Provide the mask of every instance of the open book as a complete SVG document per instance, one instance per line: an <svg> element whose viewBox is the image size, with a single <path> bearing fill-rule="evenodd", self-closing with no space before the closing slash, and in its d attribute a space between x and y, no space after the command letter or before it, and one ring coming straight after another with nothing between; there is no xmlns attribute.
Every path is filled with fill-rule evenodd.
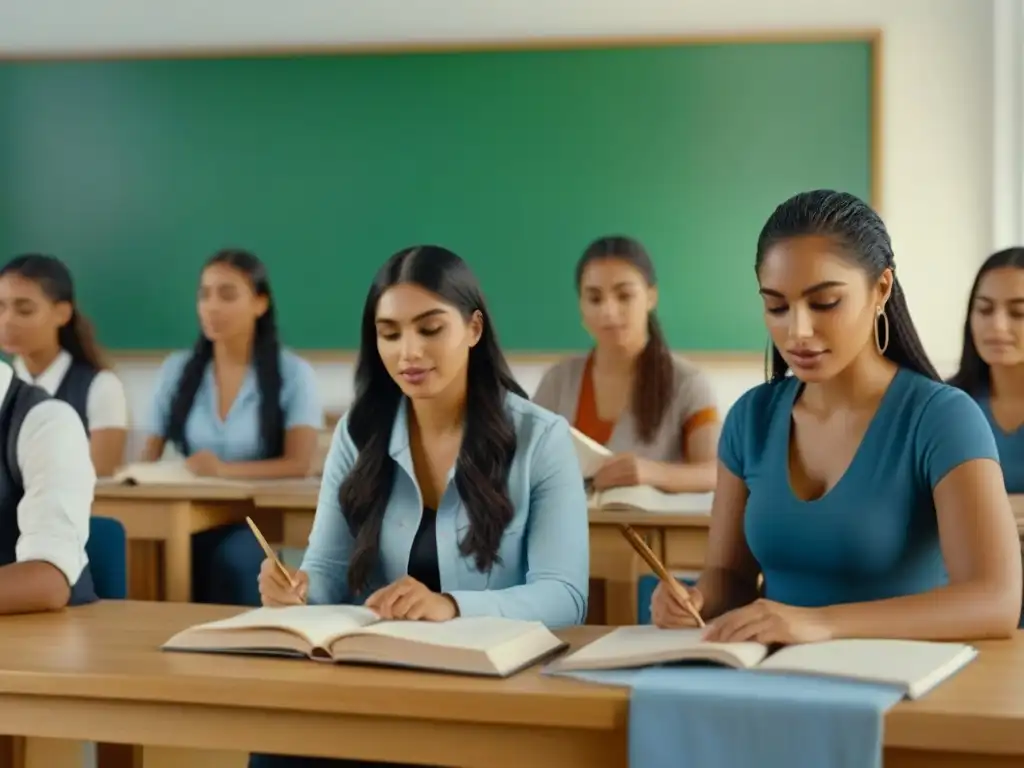
<svg viewBox="0 0 1024 768"><path fill-rule="evenodd" d="M972 646L956 643L871 639L848 639L788 646L773 652L767 646L757 643L709 643L701 640L699 629L663 629L645 625L618 628L552 665L552 671L583 671L630 668L677 662L705 662L740 669L826 676L892 685L902 688L909 699L919 698L972 661L978 653Z"/></svg>
<svg viewBox="0 0 1024 768"><path fill-rule="evenodd" d="M241 481L199 476L190 471L183 460L163 460L154 462L142 462L126 465L119 470L106 482L115 484L136 485L184 485L203 484L228 485L247 485Z"/></svg>
<svg viewBox="0 0 1024 768"><path fill-rule="evenodd" d="M373 610L358 606L322 605L254 609L227 619L194 626L177 634L163 645L164 650L307 657L316 661L386 665L489 676L506 677L565 648L566 644L539 622L528 622L496 617L457 618L444 622L408 621L382 621Z"/></svg>
<svg viewBox="0 0 1024 768"><path fill-rule="evenodd" d="M691 493L669 494L650 486L638 486L611 488L601 491L589 490L589 482L604 462L613 455L611 451L575 428L570 428L583 477L588 483L588 509L604 511L634 511L671 514L710 514L713 493Z"/></svg>

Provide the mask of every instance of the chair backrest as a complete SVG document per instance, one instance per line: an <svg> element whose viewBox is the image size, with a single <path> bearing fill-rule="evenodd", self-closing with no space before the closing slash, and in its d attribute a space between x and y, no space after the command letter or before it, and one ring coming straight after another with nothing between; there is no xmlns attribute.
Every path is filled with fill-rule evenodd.
<svg viewBox="0 0 1024 768"><path fill-rule="evenodd" d="M96 594L100 599L125 599L127 595L127 544L125 531L120 521L111 518L92 516L90 520L90 533L86 548L87 556Z"/></svg>

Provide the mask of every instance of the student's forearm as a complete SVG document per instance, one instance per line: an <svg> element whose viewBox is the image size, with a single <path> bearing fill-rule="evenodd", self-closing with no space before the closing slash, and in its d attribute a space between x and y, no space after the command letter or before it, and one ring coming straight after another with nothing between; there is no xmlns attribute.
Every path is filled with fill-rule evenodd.
<svg viewBox="0 0 1024 768"><path fill-rule="evenodd" d="M688 463L652 462L653 475L651 485L666 493L700 493L713 491L715 487L717 478L717 461L713 460L708 462Z"/></svg>
<svg viewBox="0 0 1024 768"><path fill-rule="evenodd" d="M306 477L310 474L311 459L280 458L259 461L239 462L224 462L221 467L220 476L226 479L254 480L267 479L279 479L301 477Z"/></svg>
<svg viewBox="0 0 1024 768"><path fill-rule="evenodd" d="M64 574L50 563L41 561L26 561L0 567L0 615L28 613L59 610L67 605L70 595L70 588Z"/></svg>
<svg viewBox="0 0 1024 768"><path fill-rule="evenodd" d="M700 613L705 620L711 620L727 612L751 603L759 597L756 579L752 581L733 572L718 568L707 568L701 574L697 585L704 599L704 605Z"/></svg>
<svg viewBox="0 0 1024 768"><path fill-rule="evenodd" d="M1021 608L1019 590L1007 590L985 583L969 583L948 586L919 594L876 601L838 605L820 609L834 638L870 637L931 640L960 640L1010 637L1016 630Z"/></svg>

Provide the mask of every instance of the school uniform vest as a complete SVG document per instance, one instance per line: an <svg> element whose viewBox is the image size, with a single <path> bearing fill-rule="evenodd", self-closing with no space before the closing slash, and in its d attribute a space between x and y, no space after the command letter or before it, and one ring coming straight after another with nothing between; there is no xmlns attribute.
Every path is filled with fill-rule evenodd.
<svg viewBox="0 0 1024 768"><path fill-rule="evenodd" d="M33 407L51 398L44 390L21 381L14 377L0 407L0 434L4 439L0 449L0 566L16 563L16 545L20 535L17 510L24 493L23 481L18 463L17 445L21 428L27 414ZM97 600L89 567L87 565L78 580L72 587L69 605L77 605Z"/></svg>
<svg viewBox="0 0 1024 768"><path fill-rule="evenodd" d="M87 407L88 395L93 381L98 373L97 369L86 363L79 361L73 361L66 372L59 386L53 396L57 399L68 403L77 412L83 423L88 434L89 431L89 422L87 414Z"/></svg>

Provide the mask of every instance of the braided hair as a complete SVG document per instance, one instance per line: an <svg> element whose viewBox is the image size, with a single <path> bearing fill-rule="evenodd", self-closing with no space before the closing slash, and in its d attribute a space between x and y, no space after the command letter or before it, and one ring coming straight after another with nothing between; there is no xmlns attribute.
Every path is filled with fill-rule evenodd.
<svg viewBox="0 0 1024 768"><path fill-rule="evenodd" d="M924 350L910 315L903 289L895 275L895 263L890 237L882 220L872 208L852 194L827 190L814 190L795 195L778 206L765 224L758 238L755 269L759 269L767 253L780 242L791 238L812 235L824 236L833 240L847 259L864 270L871 281L877 281L886 269L893 270L892 291L884 311L888 320L888 343L883 355L895 363L937 381L940 377ZM778 349L772 345L771 382L781 380L789 369ZM875 323L883 323L882 317L877 317Z"/></svg>

